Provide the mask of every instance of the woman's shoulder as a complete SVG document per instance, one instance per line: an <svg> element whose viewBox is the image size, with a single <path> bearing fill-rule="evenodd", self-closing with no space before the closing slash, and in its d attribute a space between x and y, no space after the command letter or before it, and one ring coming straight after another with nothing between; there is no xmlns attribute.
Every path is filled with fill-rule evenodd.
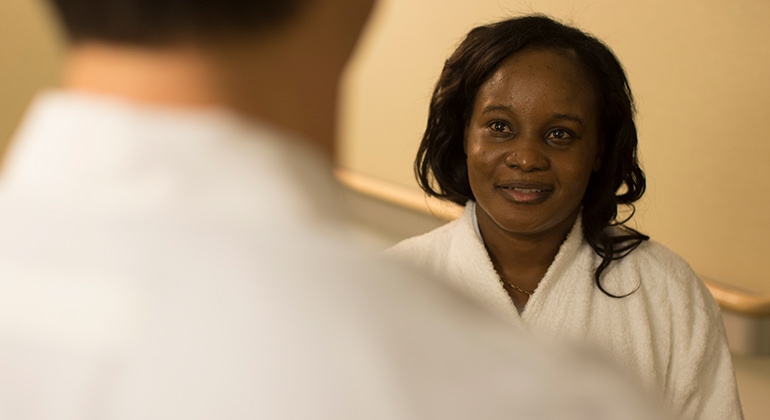
<svg viewBox="0 0 770 420"><path fill-rule="evenodd" d="M702 281L687 261L681 256L664 245L654 240L650 239L642 242L639 246L620 261L619 267L622 274L629 275L631 270L640 282L640 286L646 294L653 295L670 302L677 302L677 304L692 304L710 312L716 310L716 304Z"/></svg>
<svg viewBox="0 0 770 420"><path fill-rule="evenodd" d="M631 252L628 256L631 260L636 262L640 267L658 274L679 277L685 277L694 276L695 274L692 268L684 258L661 243L653 239L649 239L642 242L637 249Z"/></svg>
<svg viewBox="0 0 770 420"><path fill-rule="evenodd" d="M696 275L685 259L664 245L632 229L621 226L612 226L607 233L617 239L624 238L632 238L631 241L638 241L638 237L646 238L638 242L638 246L630 246L627 251L620 251L621 258L616 257L610 267L615 266L613 271L619 271L629 276L629 270L642 274L678 278L688 278ZM631 245L633 242L620 242L620 247Z"/></svg>

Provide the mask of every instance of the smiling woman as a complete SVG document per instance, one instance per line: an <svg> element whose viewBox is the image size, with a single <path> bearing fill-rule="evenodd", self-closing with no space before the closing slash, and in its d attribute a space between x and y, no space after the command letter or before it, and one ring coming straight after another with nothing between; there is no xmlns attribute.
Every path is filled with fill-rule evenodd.
<svg viewBox="0 0 770 420"><path fill-rule="evenodd" d="M428 124L414 164L419 184L428 194L463 205L470 200L479 203L481 231L487 230L485 240L496 269L516 306L521 310L553 260L560 244L580 213L582 232L587 243L601 259L594 271L594 279L599 289L607 295L617 297L629 294L631 289L616 295L606 290L600 277L614 259L620 259L649 237L615 221L619 205L633 205L645 191L645 177L638 163L633 99L623 68L614 55L604 44L576 29L561 25L541 16L516 19L474 29L447 62L431 102ZM493 193L479 185L473 186L478 172L477 157L470 145L500 144L494 149L503 152L505 166L519 169L515 174L520 190L493 185ZM511 252L511 241L495 236L491 228L498 219L514 217L509 210L518 218L545 217L538 240L548 243ZM533 181L572 171L575 164L584 168L575 185L545 185L540 196L530 196L528 205L490 214L492 203L487 197L515 197L522 204L522 189L532 189ZM474 142L479 133L490 133L495 142ZM481 156L487 160L492 148L484 146ZM513 173L505 172L504 178L514 177ZM513 254L504 259L503 253Z"/></svg>
<svg viewBox="0 0 770 420"><path fill-rule="evenodd" d="M596 110L596 95L576 58L565 51L549 49L528 49L506 59L479 89L467 127L465 138L469 183L477 204L477 221L498 272L517 306L522 308L530 294L519 290L534 290L554 258L559 246L575 222L591 175L601 167ZM526 252L518 244L533 242L544 244ZM507 262L519 261L523 256L532 269L522 270L521 264Z"/></svg>
<svg viewBox="0 0 770 420"><path fill-rule="evenodd" d="M610 49L596 38L543 16L528 16L474 28L446 62L431 100L427 126L414 163L419 184L428 194L466 206L461 218L426 234L402 241L387 254L424 267L509 321L543 335L584 339L626 364L651 391L664 395L682 419L742 419L733 370L716 302L686 262L665 247L618 221L618 206L632 207L645 191L645 178L638 162L633 100L624 70Z"/></svg>

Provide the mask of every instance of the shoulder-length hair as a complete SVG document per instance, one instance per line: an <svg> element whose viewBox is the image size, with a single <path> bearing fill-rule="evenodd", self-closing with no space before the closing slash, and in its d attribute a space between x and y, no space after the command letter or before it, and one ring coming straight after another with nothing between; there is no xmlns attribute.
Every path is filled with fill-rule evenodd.
<svg viewBox="0 0 770 420"><path fill-rule="evenodd" d="M446 62L432 96L427 125L414 165L415 173L420 187L430 195L463 205L469 200L475 199L469 183L464 144L465 129L470 119L476 95L480 87L505 59L525 49L563 49L574 53L585 70L596 92L599 121L599 144L603 146L602 168L592 174L582 202L582 220L584 237L591 247L603 259L593 274L597 285L608 296L620 297L607 292L600 282L601 274L613 260L621 259L649 238L635 230L622 225L633 216L634 204L645 192L645 176L638 162L637 133L634 118L635 109L632 95L623 67L609 48L593 36L540 15L533 15L511 19L473 29ZM631 216L621 221L617 221L618 205L628 205L631 209ZM620 229L607 229L615 225Z"/></svg>

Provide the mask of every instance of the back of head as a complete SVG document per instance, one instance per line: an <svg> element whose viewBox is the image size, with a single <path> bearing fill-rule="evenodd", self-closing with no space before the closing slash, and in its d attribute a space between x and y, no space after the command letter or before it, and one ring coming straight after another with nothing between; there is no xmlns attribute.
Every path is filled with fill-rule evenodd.
<svg viewBox="0 0 770 420"><path fill-rule="evenodd" d="M179 38L207 38L262 31L270 29L286 21L306 0L151 0L50 0L60 14L66 33L75 42L86 40L95 40L119 43L146 45L156 45L171 42Z"/></svg>
<svg viewBox="0 0 770 420"><path fill-rule="evenodd" d="M238 113L283 129L315 143L331 155L334 148L334 123L339 79L375 0L49 0L60 18L62 25L72 44L64 69L63 86L69 90L86 91L140 103L179 107L222 106Z"/></svg>

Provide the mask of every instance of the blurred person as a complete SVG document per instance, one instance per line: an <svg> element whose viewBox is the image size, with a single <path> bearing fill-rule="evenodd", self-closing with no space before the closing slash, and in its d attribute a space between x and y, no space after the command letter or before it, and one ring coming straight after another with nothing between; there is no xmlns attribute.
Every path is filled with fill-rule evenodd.
<svg viewBox="0 0 770 420"><path fill-rule="evenodd" d="M386 253L431 270L441 279L514 324L540 335L585 339L617 358L686 419L742 419L732 363L718 306L696 274L682 258L625 224L630 218L618 218L618 206L632 206L645 192L645 178L637 158L637 135L632 94L623 67L608 47L592 36L543 16L522 16L473 29L446 62L431 100L427 126L414 163L419 185L429 194L466 207L459 219L426 234L401 242Z"/></svg>
<svg viewBox="0 0 770 420"><path fill-rule="evenodd" d="M71 41L62 90L44 93L34 103L13 142L0 179L0 417L6 419L503 419L655 419L634 386L592 356L577 360L515 339L509 326L439 284L371 259L345 237L345 219L331 174L334 113L338 79L372 4L363 0L315 0L275 1L53 0Z"/></svg>

